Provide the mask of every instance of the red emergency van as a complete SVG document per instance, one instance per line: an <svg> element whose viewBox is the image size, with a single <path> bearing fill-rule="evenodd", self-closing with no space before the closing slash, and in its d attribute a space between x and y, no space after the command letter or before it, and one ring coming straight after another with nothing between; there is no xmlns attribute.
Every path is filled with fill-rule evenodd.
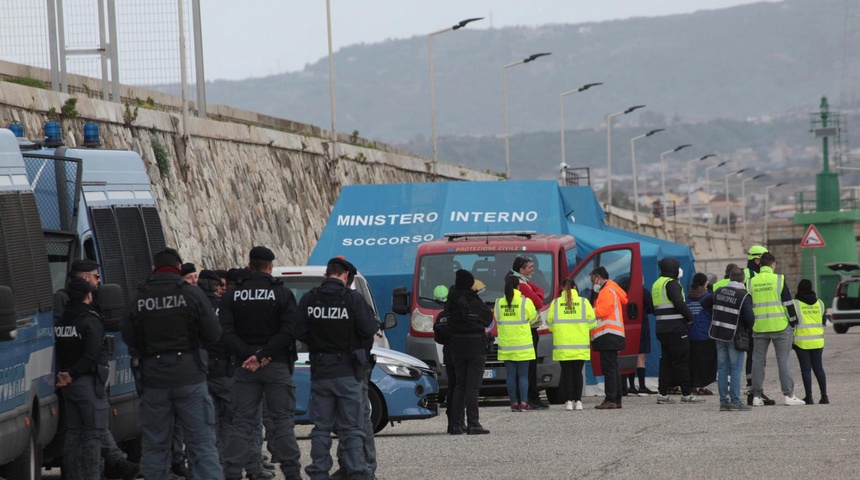
<svg viewBox="0 0 860 480"><path fill-rule="evenodd" d="M598 266L605 266L611 278L627 290L630 301L625 312L626 348L619 354L619 363L623 373L633 372L638 352L641 327L643 280L639 243L614 244L594 250L581 260L577 256L576 242L574 236L559 234L542 234L525 232L461 233L445 234L443 238L425 242L418 247L411 293L406 287L398 287L393 291L392 305L395 313L410 316L410 330L407 336L406 352L422 360L437 372L440 386L443 390L447 385L441 345L434 342L433 323L442 307L433 296L434 289L440 285L448 287L454 283L454 274L459 268L468 270L487 287L479 296L490 306L503 295L505 277L517 256L526 256L533 262L535 269L531 280L545 291L547 297L541 315L544 325L549 304L560 294L560 282L573 275L583 298L590 298L593 293L589 273ZM548 401L557 403L560 367L552 358L552 335L544 326L539 329L540 338L536 352L538 390L546 390ZM481 395L506 395L504 362L497 360L497 345L494 325L487 331L490 338ZM591 365L595 375L600 375L598 357L593 355Z"/></svg>

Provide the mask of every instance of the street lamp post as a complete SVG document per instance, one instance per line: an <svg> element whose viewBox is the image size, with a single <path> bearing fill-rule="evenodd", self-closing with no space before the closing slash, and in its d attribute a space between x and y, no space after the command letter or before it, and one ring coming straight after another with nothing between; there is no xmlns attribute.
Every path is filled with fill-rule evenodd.
<svg viewBox="0 0 860 480"><path fill-rule="evenodd" d="M547 56L551 54L549 51L544 53L533 54L519 61L508 64L503 67L503 85L504 103L505 149L506 171L506 179L510 180L510 160L509 145L508 122L507 74L507 69L519 65L531 62L543 56Z"/></svg>
<svg viewBox="0 0 860 480"><path fill-rule="evenodd" d="M612 187L611 146L611 127L613 119L618 116L628 114L638 109L646 107L643 105L636 105L623 111L607 115L607 198L607 203L611 209L612 201Z"/></svg>
<svg viewBox="0 0 860 480"><path fill-rule="evenodd" d="M665 130L661 128L652 130L644 134L631 138L630 142L631 146L632 168L634 205L635 215L636 233L640 231L639 222L638 184L637 179L635 149L635 141L643 138L648 137Z"/></svg>
<svg viewBox="0 0 860 480"><path fill-rule="evenodd" d="M787 184L789 182L781 182L776 184L765 187L765 207L764 214L765 218L764 229L764 246L767 247L769 238L768 237L768 230L769 208L769 193L770 189L779 187Z"/></svg>
<svg viewBox="0 0 860 480"><path fill-rule="evenodd" d="M335 80L334 82L332 43L332 35L330 6L331 0L326 0L328 48L329 80L330 94L331 133L331 157L332 161L337 160L337 142L336 119Z"/></svg>
<svg viewBox="0 0 860 480"><path fill-rule="evenodd" d="M726 160L719 163L719 164L708 167L706 167L706 191L707 211L708 217L706 223L710 224L712 216L711 205L710 184L709 177L709 173L711 169L718 168L726 164Z"/></svg>
<svg viewBox="0 0 860 480"><path fill-rule="evenodd" d="M716 154L707 154L698 158L687 162L686 169L687 169L688 197L687 201L688 205L688 219L690 231L692 230L692 220L693 216L692 209L692 180L690 166L694 163L706 160L709 158L716 156Z"/></svg>
<svg viewBox="0 0 860 480"><path fill-rule="evenodd" d="M729 191L729 177L739 175L749 169L748 168L744 168L733 173L727 174L725 177L725 192L726 214L726 228L727 238L729 234L730 236L731 228L730 214Z"/></svg>
<svg viewBox="0 0 860 480"><path fill-rule="evenodd" d="M747 210L747 202L745 192L745 185L746 183L766 176L766 174L759 174L755 176L747 179L742 180L741 184L742 188L742 201L743 223L743 227L742 240L746 246L747 226L748 221Z"/></svg>
<svg viewBox="0 0 860 480"><path fill-rule="evenodd" d="M685 148L692 146L691 144L685 144L674 148L674 149L663 152L660 155L661 183L661 200L663 211L664 230L667 230L667 226L668 224L665 213L667 198L666 194L665 179L665 171L664 158L666 154L677 152Z"/></svg>
<svg viewBox="0 0 860 480"><path fill-rule="evenodd" d="M435 180L437 172L437 164L438 160L437 151L437 141L435 119L435 99L434 84L432 40L433 36L443 33L460 29L464 27L469 23L483 19L482 16L477 18L471 18L460 21L458 24L428 34L428 50L430 87L431 115L432 148L433 152L433 175Z"/></svg>
<svg viewBox="0 0 860 480"><path fill-rule="evenodd" d="M568 91L560 94L560 119L561 141L561 161L560 168L563 170L567 165L566 161L565 142L565 127L564 98L565 96L575 94L586 90L592 87L602 85L602 81L597 83L590 83L573 90Z"/></svg>

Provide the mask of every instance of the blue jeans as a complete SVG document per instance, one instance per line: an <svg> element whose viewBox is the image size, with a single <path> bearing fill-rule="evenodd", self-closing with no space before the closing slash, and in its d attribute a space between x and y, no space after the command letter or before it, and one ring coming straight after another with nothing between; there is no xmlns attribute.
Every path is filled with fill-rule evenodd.
<svg viewBox="0 0 860 480"><path fill-rule="evenodd" d="M214 406L204 381L196 384L167 388L158 388L146 387L141 398L139 421L141 426L143 444L141 460L141 473L145 478L166 479L170 477L169 472L171 461L171 447L175 421L181 428L185 439L190 470L196 478L217 480L223 478L223 472L219 460L214 430L215 416Z"/></svg>
<svg viewBox="0 0 860 480"><path fill-rule="evenodd" d="M529 361L517 361L505 360L506 374L506 387L512 404L517 403L517 399L527 399L528 383L528 377ZM519 393L517 390L517 385L519 388Z"/></svg>
<svg viewBox="0 0 860 480"><path fill-rule="evenodd" d="M740 404L740 391L743 380L744 360L744 352L736 349L732 341L716 341L717 362L718 362L717 378L718 390L721 404L729 403L736 404ZM729 375L731 378L731 387L729 392Z"/></svg>

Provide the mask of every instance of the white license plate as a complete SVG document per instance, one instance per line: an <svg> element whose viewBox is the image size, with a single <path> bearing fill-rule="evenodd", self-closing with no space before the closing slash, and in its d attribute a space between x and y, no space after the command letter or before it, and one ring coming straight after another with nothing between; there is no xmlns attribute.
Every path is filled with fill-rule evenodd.
<svg viewBox="0 0 860 480"><path fill-rule="evenodd" d="M495 377L494 372L495 371L490 369L488 370L484 370L483 373L483 378L486 379L491 379Z"/></svg>

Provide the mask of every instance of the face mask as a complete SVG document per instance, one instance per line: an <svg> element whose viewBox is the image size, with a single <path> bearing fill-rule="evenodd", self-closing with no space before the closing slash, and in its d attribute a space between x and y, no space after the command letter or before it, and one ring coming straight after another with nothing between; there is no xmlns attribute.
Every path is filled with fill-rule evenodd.
<svg viewBox="0 0 860 480"><path fill-rule="evenodd" d="M599 292L601 288L602 285L600 284L596 284L593 286L593 290L596 292Z"/></svg>

